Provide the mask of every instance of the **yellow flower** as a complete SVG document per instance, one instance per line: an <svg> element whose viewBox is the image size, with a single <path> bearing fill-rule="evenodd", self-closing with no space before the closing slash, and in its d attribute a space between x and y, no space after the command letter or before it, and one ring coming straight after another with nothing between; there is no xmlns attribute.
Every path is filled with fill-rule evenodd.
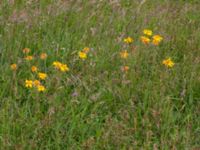
<svg viewBox="0 0 200 150"><path fill-rule="evenodd" d="M62 65L63 64L58 61L54 61L53 64L53 65L56 69L60 69L60 68Z"/></svg>
<svg viewBox="0 0 200 150"><path fill-rule="evenodd" d="M154 39L160 42L160 41L164 40L162 39L164 38L159 35L154 35L153 38Z"/></svg>
<svg viewBox="0 0 200 150"><path fill-rule="evenodd" d="M33 60L33 56L27 56L26 55L25 60L29 60L27 61Z"/></svg>
<svg viewBox="0 0 200 150"><path fill-rule="evenodd" d="M47 89L42 85L38 85L37 88L37 89L39 92L43 92Z"/></svg>
<svg viewBox="0 0 200 150"><path fill-rule="evenodd" d="M85 60L87 58L87 54L83 52L80 51L78 54L81 59Z"/></svg>
<svg viewBox="0 0 200 150"><path fill-rule="evenodd" d="M38 80L34 80L33 83L33 85L37 87L37 86L41 85L40 81Z"/></svg>
<svg viewBox="0 0 200 150"><path fill-rule="evenodd" d="M121 58L126 59L127 58L129 54L128 54L127 50L125 50L121 52L120 53Z"/></svg>
<svg viewBox="0 0 200 150"><path fill-rule="evenodd" d="M121 69L123 72L126 72L130 69L129 66L122 66Z"/></svg>
<svg viewBox="0 0 200 150"><path fill-rule="evenodd" d="M155 35L154 34L152 43L155 45L159 45L159 43L164 39L159 35Z"/></svg>
<svg viewBox="0 0 200 150"><path fill-rule="evenodd" d="M47 58L47 54L45 53L41 53L40 58L41 59L43 60Z"/></svg>
<svg viewBox="0 0 200 150"><path fill-rule="evenodd" d="M40 73L42 72L38 73L38 77L42 80L45 80L47 76L47 74L45 73Z"/></svg>
<svg viewBox="0 0 200 150"><path fill-rule="evenodd" d="M23 53L28 54L30 51L30 49L28 48L24 48L23 51Z"/></svg>
<svg viewBox="0 0 200 150"><path fill-rule="evenodd" d="M15 71L17 68L17 64L13 63L15 64L11 64L10 66L13 71Z"/></svg>
<svg viewBox="0 0 200 150"><path fill-rule="evenodd" d="M176 64L170 59L172 58L168 58L164 60L163 59L162 64L169 68L171 68Z"/></svg>
<svg viewBox="0 0 200 150"><path fill-rule="evenodd" d="M60 63L62 62L54 61L53 64L54 67L59 70L63 72L65 72L69 71L69 67L65 64Z"/></svg>
<svg viewBox="0 0 200 150"><path fill-rule="evenodd" d="M33 81L31 80L25 80L25 87L30 88L34 87L33 86Z"/></svg>
<svg viewBox="0 0 200 150"><path fill-rule="evenodd" d="M128 44L132 43L133 42L133 38L129 37L128 37L124 39L124 42Z"/></svg>
<svg viewBox="0 0 200 150"><path fill-rule="evenodd" d="M154 40L152 41L153 45L157 45L155 46L159 45L160 42L156 41L158 40Z"/></svg>
<svg viewBox="0 0 200 150"><path fill-rule="evenodd" d="M82 51L82 52L87 53L91 50L90 49L89 47L85 47Z"/></svg>
<svg viewBox="0 0 200 150"><path fill-rule="evenodd" d="M145 44L149 44L150 43L150 39L149 38L145 36L141 36L141 38L140 38L143 43Z"/></svg>
<svg viewBox="0 0 200 150"><path fill-rule="evenodd" d="M146 29L144 29L143 32L143 34L150 36L153 34L152 30Z"/></svg>
<svg viewBox="0 0 200 150"><path fill-rule="evenodd" d="M32 66L31 69L32 72L37 72L38 68L36 66Z"/></svg>
<svg viewBox="0 0 200 150"><path fill-rule="evenodd" d="M66 64L62 64L60 67L60 71L64 72L69 71L69 69L67 65Z"/></svg>

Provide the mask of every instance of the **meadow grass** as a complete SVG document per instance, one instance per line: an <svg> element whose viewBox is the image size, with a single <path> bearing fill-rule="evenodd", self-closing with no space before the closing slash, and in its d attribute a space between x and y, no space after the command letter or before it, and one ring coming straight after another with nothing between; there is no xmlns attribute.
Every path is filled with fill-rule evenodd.
<svg viewBox="0 0 200 150"><path fill-rule="evenodd" d="M68 0L64 1L54 0L29 1L25 0L1 0L0 5L0 122L0 149L70 149L74 150L85 149L126 150L141 149L200 149L200 26L200 0L143 0ZM36 73L31 72L31 66L36 65L40 71L48 75L47 80L41 81L47 90L39 93L35 88L30 89L25 87L25 80L33 80L38 78ZM148 29L163 37L163 41L157 46L151 44L145 45L140 40L144 29ZM58 61L68 66L70 70L66 72L61 72L53 67L53 61ZM91 48L85 60L79 58L78 53L85 47ZM168 57L172 59L175 65L169 69L161 62ZM30 62L23 59L27 56L23 52L23 48L30 48L30 55L35 57ZM127 49L129 55L127 59L120 58L120 51ZM134 39L133 43L127 44L122 40L129 36ZM48 55L44 61L39 58L41 52ZM17 69L12 71L10 64L17 63ZM128 66L129 70L125 72L120 69L124 66Z"/></svg>

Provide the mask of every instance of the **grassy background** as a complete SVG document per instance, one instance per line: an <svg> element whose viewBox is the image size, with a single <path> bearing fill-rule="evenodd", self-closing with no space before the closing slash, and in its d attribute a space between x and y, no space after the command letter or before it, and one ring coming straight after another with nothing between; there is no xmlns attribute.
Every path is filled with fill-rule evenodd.
<svg viewBox="0 0 200 150"><path fill-rule="evenodd" d="M155 149L200 149L200 65L200 0L126 0L70 0L43 0L39 1L15 0L2 0L0 4L0 111L0 149L112 149ZM47 91L43 93L27 90L24 86L24 79L35 78L29 67L34 64L49 76L45 84ZM155 33L163 36L164 40L159 47L142 45L139 39L144 28L152 29ZM48 55L47 61L36 59L31 62L24 62L22 50L26 47L30 47L32 55L36 56L45 51ZM126 47L122 39L128 36L134 37L133 46L128 48L131 56L125 62L120 59L119 52ZM51 67L54 60L59 60L69 65L70 69L69 73L60 74ZM77 52L87 46L91 48L90 57L84 62L77 58ZM160 63L167 57L171 57L175 63L175 68L167 69ZM130 71L126 74L121 72L120 67L124 64L130 66ZM17 63L19 67L16 73L12 72L9 65L13 63Z"/></svg>

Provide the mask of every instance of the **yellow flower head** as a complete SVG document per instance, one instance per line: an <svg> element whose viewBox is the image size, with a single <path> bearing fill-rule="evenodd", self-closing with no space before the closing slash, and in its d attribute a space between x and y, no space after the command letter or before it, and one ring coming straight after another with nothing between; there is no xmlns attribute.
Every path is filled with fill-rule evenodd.
<svg viewBox="0 0 200 150"><path fill-rule="evenodd" d="M163 39L164 38L159 35L154 35L153 38L155 40L159 41L159 42L163 40Z"/></svg>
<svg viewBox="0 0 200 150"><path fill-rule="evenodd" d="M170 59L172 58L168 58L164 60L163 59L162 64L169 68L171 68L176 64Z"/></svg>
<svg viewBox="0 0 200 150"><path fill-rule="evenodd" d="M47 89L42 85L38 85L37 88L37 89L39 92L43 92Z"/></svg>
<svg viewBox="0 0 200 150"><path fill-rule="evenodd" d="M58 61L54 61L53 64L53 65L56 69L60 69L60 68L62 65L63 64Z"/></svg>
<svg viewBox="0 0 200 150"><path fill-rule="evenodd" d="M37 72L38 68L36 66L32 66L31 69L32 72Z"/></svg>
<svg viewBox="0 0 200 150"><path fill-rule="evenodd" d="M150 39L149 38L145 36L141 36L141 38L140 38L143 43L145 44L149 44L150 43Z"/></svg>
<svg viewBox="0 0 200 150"><path fill-rule="evenodd" d="M27 56L26 55L25 60L29 60L27 61L33 60L33 56Z"/></svg>
<svg viewBox="0 0 200 150"><path fill-rule="evenodd" d="M155 45L159 45L159 44L163 39L164 38L159 35L155 35L154 34L152 43Z"/></svg>
<svg viewBox="0 0 200 150"><path fill-rule="evenodd" d="M69 71L69 69L67 65L66 64L62 64L60 67L60 71L65 72Z"/></svg>
<svg viewBox="0 0 200 150"><path fill-rule="evenodd" d="M82 51L82 52L87 53L91 50L90 49L89 47L85 47Z"/></svg>
<svg viewBox="0 0 200 150"><path fill-rule="evenodd" d="M133 38L129 37L128 37L124 39L124 42L128 44L131 44L133 42Z"/></svg>
<svg viewBox="0 0 200 150"><path fill-rule="evenodd" d="M13 71L15 71L17 68L17 64L11 64L10 66Z"/></svg>
<svg viewBox="0 0 200 150"><path fill-rule="evenodd" d="M152 30L146 29L144 29L143 31L143 35L144 34L148 36L151 36L153 34Z"/></svg>
<svg viewBox="0 0 200 150"><path fill-rule="evenodd" d="M34 80L33 83L33 85L37 87L37 86L41 85L40 81L38 80Z"/></svg>
<svg viewBox="0 0 200 150"><path fill-rule="evenodd" d="M53 64L54 67L59 70L63 72L65 72L69 71L69 67L65 64L60 63L62 62L54 61Z"/></svg>
<svg viewBox="0 0 200 150"><path fill-rule="evenodd" d="M125 50L121 52L120 53L121 58L126 59L127 59L127 58L129 54L127 51L128 50Z"/></svg>
<svg viewBox="0 0 200 150"><path fill-rule="evenodd" d="M122 66L121 69L123 72L126 72L130 69L129 66Z"/></svg>
<svg viewBox="0 0 200 150"><path fill-rule="evenodd" d="M47 58L47 54L45 53L41 53L40 58L41 59L43 60Z"/></svg>
<svg viewBox="0 0 200 150"><path fill-rule="evenodd" d="M158 40L153 40L152 43L153 45L158 46L160 42L156 41Z"/></svg>
<svg viewBox="0 0 200 150"><path fill-rule="evenodd" d="M31 80L25 80L25 87L30 88L34 87L33 86L33 81Z"/></svg>
<svg viewBox="0 0 200 150"><path fill-rule="evenodd" d="M87 58L87 54L81 51L78 53L78 54L81 59L85 60Z"/></svg>
<svg viewBox="0 0 200 150"><path fill-rule="evenodd" d="M21 51L23 51L23 53L27 54L31 51L30 50L29 48L25 48Z"/></svg>
<svg viewBox="0 0 200 150"><path fill-rule="evenodd" d="M45 73L40 73L42 72L38 73L38 76L41 80L45 80L47 78L47 74Z"/></svg>

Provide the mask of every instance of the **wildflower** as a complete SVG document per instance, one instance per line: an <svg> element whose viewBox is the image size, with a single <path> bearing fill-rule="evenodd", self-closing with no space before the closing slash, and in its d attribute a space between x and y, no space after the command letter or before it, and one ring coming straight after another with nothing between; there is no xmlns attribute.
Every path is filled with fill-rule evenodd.
<svg viewBox="0 0 200 150"><path fill-rule="evenodd" d="M144 34L148 36L151 36L153 34L152 30L146 29L144 29L143 31L143 35Z"/></svg>
<svg viewBox="0 0 200 150"><path fill-rule="evenodd" d="M91 50L90 49L89 47L85 47L82 51L82 52L87 53Z"/></svg>
<svg viewBox="0 0 200 150"><path fill-rule="evenodd" d="M34 80L33 83L33 85L37 87L37 86L41 85L40 81L38 80Z"/></svg>
<svg viewBox="0 0 200 150"><path fill-rule="evenodd" d="M53 64L53 65L56 69L60 69L60 68L62 65L63 64L58 61L54 61Z"/></svg>
<svg viewBox="0 0 200 150"><path fill-rule="evenodd" d="M159 35L155 35L154 34L152 43L155 45L159 45L159 43L164 39Z"/></svg>
<svg viewBox="0 0 200 150"><path fill-rule="evenodd" d="M145 44L149 44L150 43L150 39L149 38L145 36L141 36L141 38L140 38L143 43Z"/></svg>
<svg viewBox="0 0 200 150"><path fill-rule="evenodd" d="M69 69L67 65L66 64L62 64L60 67L60 71L64 72L69 71Z"/></svg>
<svg viewBox="0 0 200 150"><path fill-rule="evenodd" d="M40 58L41 59L43 60L47 58L47 54L45 53L41 53Z"/></svg>
<svg viewBox="0 0 200 150"><path fill-rule="evenodd" d="M38 68L36 66L32 66L31 69L32 72L37 72Z"/></svg>
<svg viewBox="0 0 200 150"><path fill-rule="evenodd" d="M129 66L122 66L121 69L123 72L126 72L130 69Z"/></svg>
<svg viewBox="0 0 200 150"><path fill-rule="evenodd" d="M42 72L38 73L38 77L42 80L45 80L47 76L47 74L45 73L40 73Z"/></svg>
<svg viewBox="0 0 200 150"><path fill-rule="evenodd" d="M171 68L176 64L170 59L172 58L168 58L164 60L163 59L162 64L169 68Z"/></svg>
<svg viewBox="0 0 200 150"><path fill-rule="evenodd" d="M164 40L162 39L164 38L159 35L154 35L153 38L154 39L160 42L160 41Z"/></svg>
<svg viewBox="0 0 200 150"><path fill-rule="evenodd" d="M33 56L29 56L31 55L27 56L26 55L25 60L29 60L27 61L33 60Z"/></svg>
<svg viewBox="0 0 200 150"><path fill-rule="evenodd" d="M128 54L127 50L125 50L121 52L120 53L121 58L126 59L127 58L129 54Z"/></svg>
<svg viewBox="0 0 200 150"><path fill-rule="evenodd" d="M30 49L28 48L24 48L23 51L23 53L28 54L30 51Z"/></svg>
<svg viewBox="0 0 200 150"><path fill-rule="evenodd" d="M128 44L132 43L133 42L133 38L129 37L128 37L124 39L124 42Z"/></svg>
<svg viewBox="0 0 200 150"><path fill-rule="evenodd" d="M17 64L13 63L15 64L11 64L10 66L13 71L15 71L17 68Z"/></svg>
<svg viewBox="0 0 200 150"><path fill-rule="evenodd" d="M85 60L87 58L87 54L81 51L78 53L78 54L81 59Z"/></svg>
<svg viewBox="0 0 200 150"><path fill-rule="evenodd" d="M25 83L25 87L30 88L34 87L33 86L33 81L31 80L26 80Z"/></svg>
<svg viewBox="0 0 200 150"><path fill-rule="evenodd" d="M69 71L69 67L65 64L60 63L62 62L54 61L53 64L54 67L59 70L63 72Z"/></svg>
<svg viewBox="0 0 200 150"><path fill-rule="evenodd" d="M39 92L43 92L47 89L42 85L38 85L37 88L37 89Z"/></svg>

